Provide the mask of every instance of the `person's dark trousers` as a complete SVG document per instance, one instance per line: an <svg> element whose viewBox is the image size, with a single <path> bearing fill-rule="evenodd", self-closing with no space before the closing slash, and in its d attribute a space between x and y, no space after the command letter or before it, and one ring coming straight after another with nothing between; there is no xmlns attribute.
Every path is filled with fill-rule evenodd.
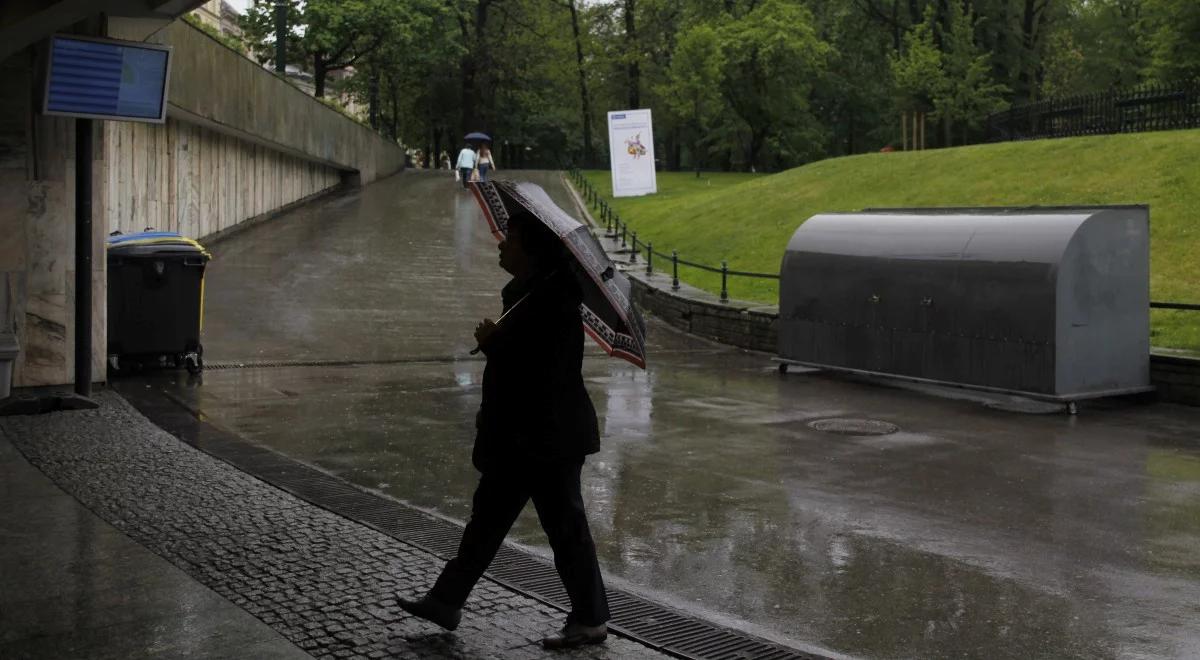
<svg viewBox="0 0 1200 660"><path fill-rule="evenodd" d="M555 566L570 598L572 610L569 618L583 625L596 626L609 620L608 605L581 494L580 476L583 460L575 462L551 462L488 471L483 474L474 495L471 518L464 531L457 556L448 562L430 593L433 598L451 607L461 607L495 555L515 520L529 499L533 500L539 519L553 550Z"/></svg>
<svg viewBox="0 0 1200 660"><path fill-rule="evenodd" d="M459 168L461 181L464 189L469 188L469 180L472 168Z"/></svg>

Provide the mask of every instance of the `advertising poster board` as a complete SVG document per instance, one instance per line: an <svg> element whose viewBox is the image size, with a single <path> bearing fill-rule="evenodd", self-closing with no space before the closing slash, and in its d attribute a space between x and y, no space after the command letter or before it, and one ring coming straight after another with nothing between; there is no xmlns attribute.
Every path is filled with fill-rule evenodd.
<svg viewBox="0 0 1200 660"><path fill-rule="evenodd" d="M166 115L166 93L169 80L171 50L169 46L71 35L53 35L51 43L43 107L44 114L86 118L164 123Z"/></svg>
<svg viewBox="0 0 1200 660"><path fill-rule="evenodd" d="M640 196L657 193L654 146L651 111L646 108L637 110L613 111L608 113L611 173L614 197Z"/></svg>

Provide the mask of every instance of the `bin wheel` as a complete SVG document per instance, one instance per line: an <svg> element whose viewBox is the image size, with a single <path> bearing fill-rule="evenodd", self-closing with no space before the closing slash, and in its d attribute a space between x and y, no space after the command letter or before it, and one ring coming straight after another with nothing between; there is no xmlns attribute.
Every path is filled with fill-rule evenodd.
<svg viewBox="0 0 1200 660"><path fill-rule="evenodd" d="M191 353L185 356L184 361L187 371L192 374L199 374L203 369L203 359L199 353Z"/></svg>

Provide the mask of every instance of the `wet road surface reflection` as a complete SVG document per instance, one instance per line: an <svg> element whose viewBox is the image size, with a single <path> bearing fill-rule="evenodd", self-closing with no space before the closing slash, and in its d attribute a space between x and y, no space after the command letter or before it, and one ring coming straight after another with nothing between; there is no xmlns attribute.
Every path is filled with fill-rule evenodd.
<svg viewBox="0 0 1200 660"><path fill-rule="evenodd" d="M651 319L647 372L590 351L584 372L602 424L603 448L585 468L585 493L603 567L613 582L762 635L869 657L1087 658L1200 656L1200 412L1175 406L1114 404L1090 408L1079 416L1013 414L966 402L813 374L778 375L767 356L728 349L678 333ZM483 362L466 358L476 321L496 314L502 276L494 244L469 194L454 189L451 178L409 172L345 197L316 204L217 244L208 276L205 345L210 362L321 359L388 360L396 363L354 366L211 369L200 379L168 374L166 381L210 419L246 437L369 488L455 518L466 518L476 477L469 458ZM858 437L814 431L808 422L843 417L879 419L900 426L892 436ZM530 507L509 538L546 554L545 541ZM564 207L569 208L556 174L531 173Z"/></svg>

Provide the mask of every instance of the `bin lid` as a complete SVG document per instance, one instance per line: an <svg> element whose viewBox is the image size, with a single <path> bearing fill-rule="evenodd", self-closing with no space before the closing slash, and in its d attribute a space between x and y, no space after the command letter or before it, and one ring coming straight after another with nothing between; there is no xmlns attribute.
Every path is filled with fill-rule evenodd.
<svg viewBox="0 0 1200 660"><path fill-rule="evenodd" d="M200 254L211 260L211 254L207 252L201 244L194 240L173 232L148 231L130 234L120 234L109 236L106 240L106 249L110 254L121 255L144 255L156 253L191 253Z"/></svg>

